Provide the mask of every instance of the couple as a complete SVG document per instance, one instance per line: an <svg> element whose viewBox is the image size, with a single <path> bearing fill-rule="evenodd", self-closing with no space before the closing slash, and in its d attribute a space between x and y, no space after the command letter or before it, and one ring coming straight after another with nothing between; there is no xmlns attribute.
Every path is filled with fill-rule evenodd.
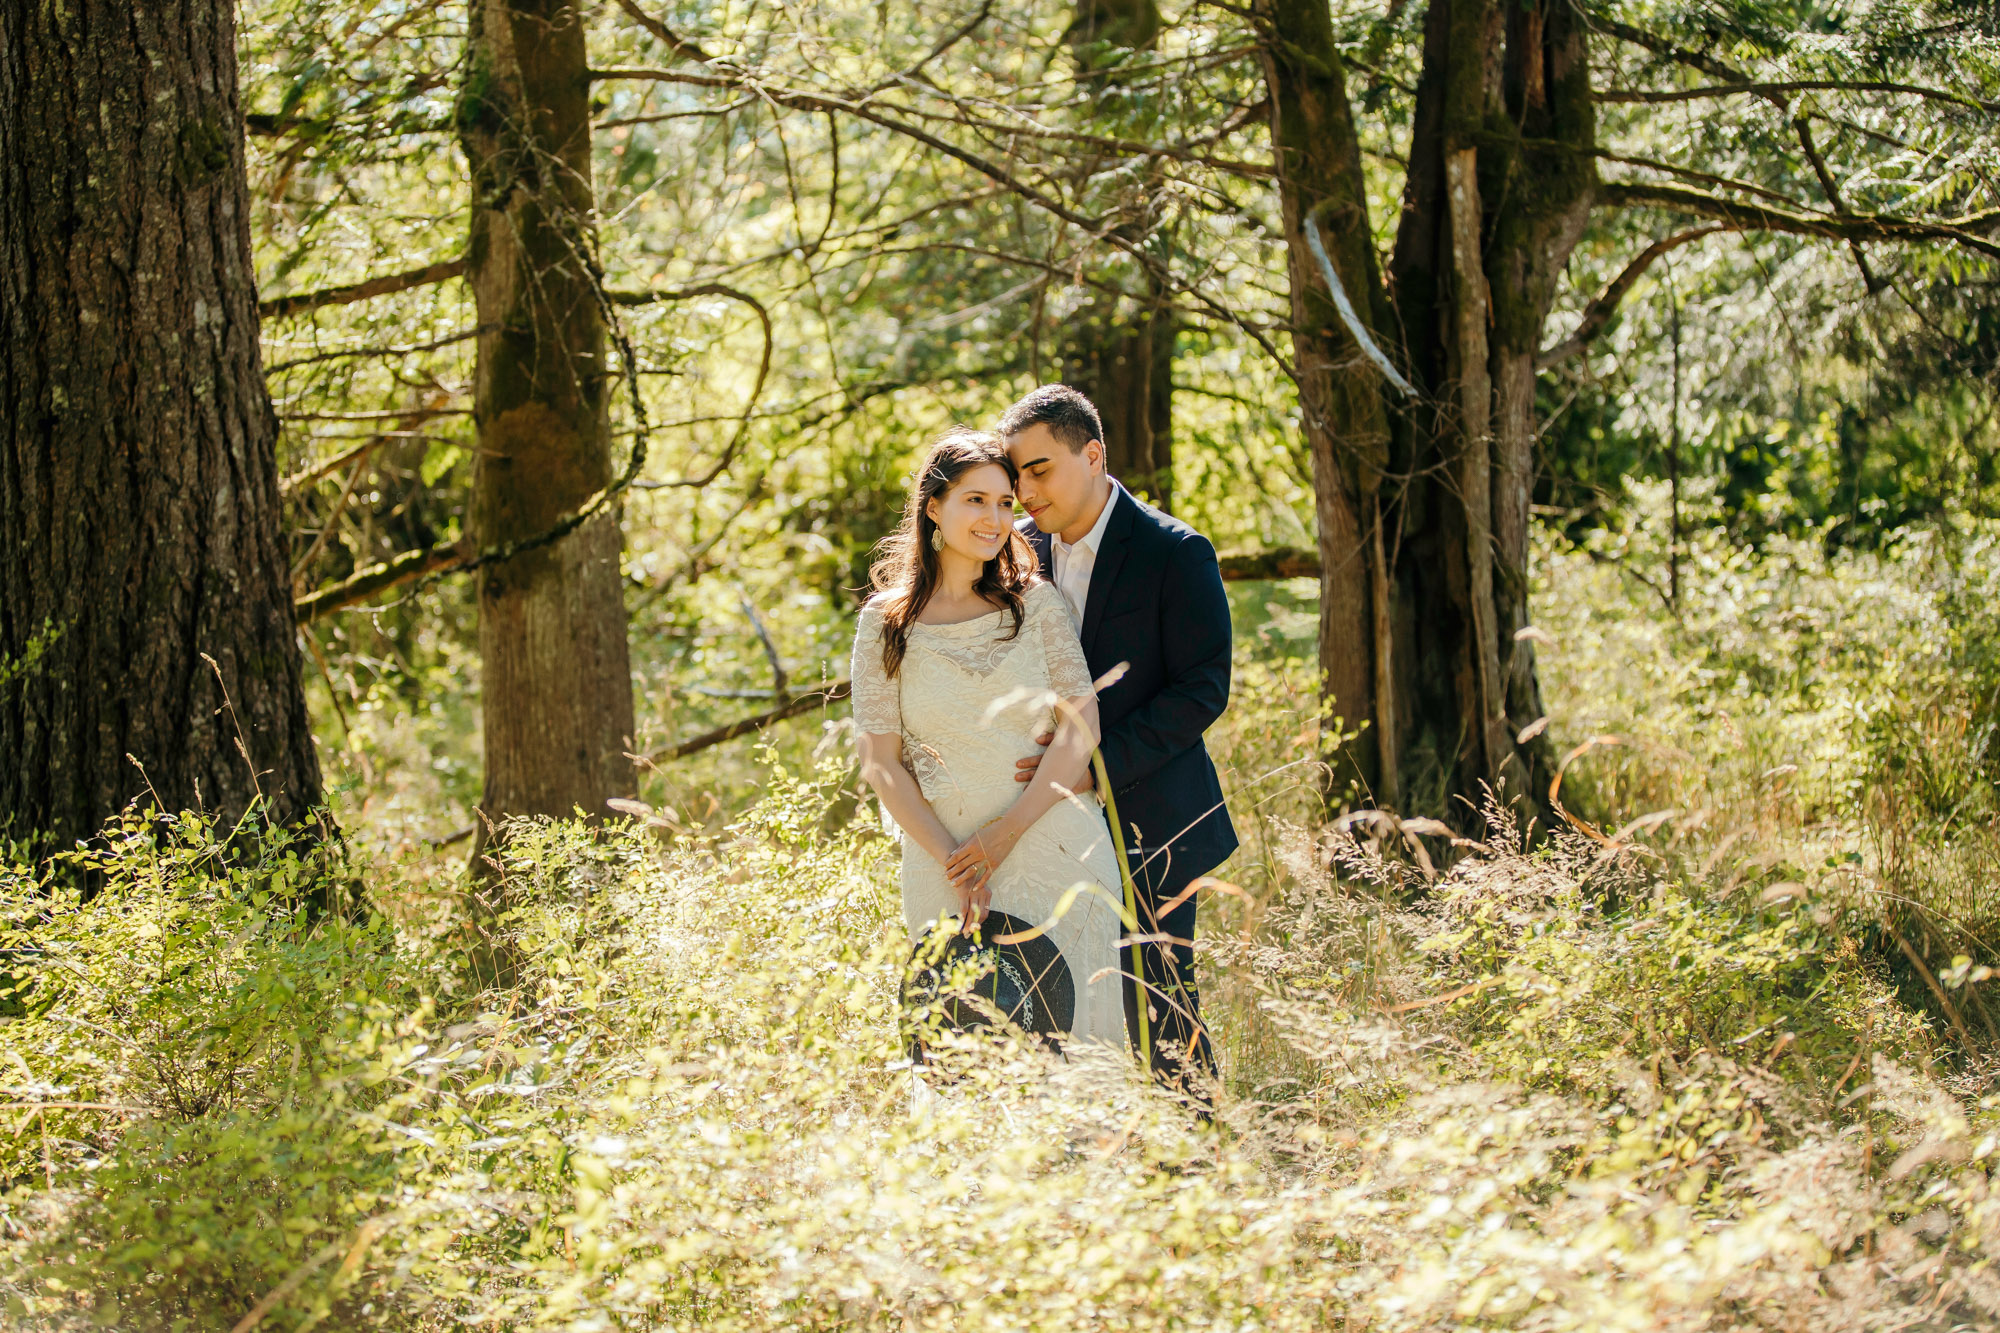
<svg viewBox="0 0 2000 1333"><path fill-rule="evenodd" d="M1135 499L1106 472L1102 422L1088 398L1072 388L1039 387L1005 413L997 435L954 428L932 447L914 478L903 521L872 573L876 594L862 610L853 656L853 699L862 774L902 832L903 915L913 937L954 915L970 931L993 911L1039 927L1060 951L1074 994L1073 1038L1137 1045L1142 999L1156 1076L1195 1097L1216 1069L1193 988L1194 880L1219 865L1238 845L1202 735L1226 707L1230 676L1231 622L1213 546L1197 532ZM1100 748L1123 832L1137 899L1140 943L1121 946L1123 885L1090 760ZM1092 684L1124 667L1100 692Z"/></svg>

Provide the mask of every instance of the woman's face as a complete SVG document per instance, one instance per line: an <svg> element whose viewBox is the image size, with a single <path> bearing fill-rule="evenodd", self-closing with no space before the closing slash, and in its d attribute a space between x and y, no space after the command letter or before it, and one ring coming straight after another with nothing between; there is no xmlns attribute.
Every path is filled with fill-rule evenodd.
<svg viewBox="0 0 2000 1333"><path fill-rule="evenodd" d="M982 564L997 557L1011 530L1014 516L1014 488L1004 467L989 462L964 471L944 496L929 501L929 514L943 536L946 549Z"/></svg>

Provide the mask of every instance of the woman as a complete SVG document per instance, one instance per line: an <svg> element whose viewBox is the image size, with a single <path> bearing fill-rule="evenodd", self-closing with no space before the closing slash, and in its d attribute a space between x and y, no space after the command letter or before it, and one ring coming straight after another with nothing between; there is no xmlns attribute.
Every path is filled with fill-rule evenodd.
<svg viewBox="0 0 2000 1333"><path fill-rule="evenodd" d="M1076 996L1071 1035L1124 1048L1124 1019L1116 966L1118 872L1106 822L1094 805L1075 797L1097 740L1097 707L1088 668L1062 595L1035 572L1035 557L1013 525L1015 469L996 435L955 428L937 441L918 470L900 527L871 573L876 595L862 610L853 656L853 698L862 773L902 832L902 892L905 921L914 939L950 915L969 933L993 910L1041 926L1063 955ZM1016 761L1039 752L1038 736L1055 734L1032 782L1015 781Z"/></svg>

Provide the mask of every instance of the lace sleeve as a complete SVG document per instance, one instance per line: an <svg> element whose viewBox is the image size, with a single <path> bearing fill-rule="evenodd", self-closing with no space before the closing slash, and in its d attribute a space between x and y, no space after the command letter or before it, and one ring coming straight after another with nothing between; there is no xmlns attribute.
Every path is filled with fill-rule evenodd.
<svg viewBox="0 0 2000 1333"><path fill-rule="evenodd" d="M867 605L861 612L854 646L851 671L853 711L857 731L864 734L901 734L900 681L887 675L883 659L883 618L879 609Z"/></svg>
<svg viewBox="0 0 2000 1333"><path fill-rule="evenodd" d="M1094 697L1093 678L1063 596L1051 583L1044 582L1031 589L1028 595L1030 613L1041 636L1051 687L1062 699Z"/></svg>

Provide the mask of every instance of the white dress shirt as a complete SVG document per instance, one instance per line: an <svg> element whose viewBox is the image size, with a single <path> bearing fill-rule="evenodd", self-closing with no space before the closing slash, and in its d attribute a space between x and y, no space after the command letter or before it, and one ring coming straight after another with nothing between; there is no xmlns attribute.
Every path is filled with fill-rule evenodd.
<svg viewBox="0 0 2000 1333"><path fill-rule="evenodd" d="M1069 604L1074 621L1080 632L1087 607L1091 578L1113 510L1118 502L1122 486L1112 477L1108 497L1090 532L1075 543L1066 543L1058 536L1052 536L1054 582Z"/></svg>

